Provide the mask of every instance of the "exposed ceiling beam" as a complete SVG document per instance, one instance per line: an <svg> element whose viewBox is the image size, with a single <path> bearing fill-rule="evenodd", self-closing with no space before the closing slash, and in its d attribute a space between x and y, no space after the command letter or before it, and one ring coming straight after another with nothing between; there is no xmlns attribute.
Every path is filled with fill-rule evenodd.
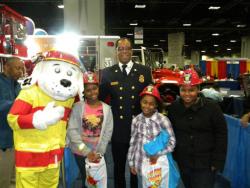
<svg viewBox="0 0 250 188"><path fill-rule="evenodd" d="M185 6L176 16L177 17L175 17L169 21L169 24L175 23L179 21L182 17L188 13L196 6L201 2L204 0L194 0L192 1Z"/></svg>
<svg viewBox="0 0 250 188"><path fill-rule="evenodd" d="M131 4L186 4L186 1L184 0L152 0L154 1L150 0L147 1L143 0L105 0L105 3L110 4L116 3Z"/></svg>
<svg viewBox="0 0 250 188"><path fill-rule="evenodd" d="M7 3L34 3L41 2L45 2L58 3L56 2L60 3L58 2L62 3L64 1L62 0L2 0L1 2L2 4Z"/></svg>
<svg viewBox="0 0 250 188"><path fill-rule="evenodd" d="M143 30L171 30L188 31L245 31L250 32L250 28L245 28L227 27L219 27L221 28L215 27L153 27L155 28L147 27L143 27ZM132 27L111 27L108 29L113 30L128 30L135 29Z"/></svg>
<svg viewBox="0 0 250 188"><path fill-rule="evenodd" d="M218 12L219 14L220 12L220 14L232 9L233 7L241 3L243 0L232 0L234 1L230 1L222 7L221 8Z"/></svg>

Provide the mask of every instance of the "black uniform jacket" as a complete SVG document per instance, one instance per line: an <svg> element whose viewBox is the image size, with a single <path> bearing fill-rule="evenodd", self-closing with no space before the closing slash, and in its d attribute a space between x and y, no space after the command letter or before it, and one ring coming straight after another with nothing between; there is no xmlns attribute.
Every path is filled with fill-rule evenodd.
<svg viewBox="0 0 250 188"><path fill-rule="evenodd" d="M217 104L210 100L205 98L200 98L198 102L189 108L185 107L181 99L179 99L173 103L170 107L168 112L168 116L173 126L176 138L176 146L174 154L175 158L180 166L184 166L192 168L211 168L212 165L218 169L223 170L225 160L226 156L227 144L227 127L225 119L223 114L221 110Z"/></svg>
<svg viewBox="0 0 250 188"><path fill-rule="evenodd" d="M123 76L118 64L112 66L104 69L101 74L100 93L100 99L104 101L107 96L110 96L110 104L112 108L113 115L114 121L114 127L113 132L112 141L123 143L129 143L130 138L132 117L140 113L141 112L140 107L140 100L139 93L148 85L152 82L152 77L150 68L136 63L134 63L128 76Z"/></svg>

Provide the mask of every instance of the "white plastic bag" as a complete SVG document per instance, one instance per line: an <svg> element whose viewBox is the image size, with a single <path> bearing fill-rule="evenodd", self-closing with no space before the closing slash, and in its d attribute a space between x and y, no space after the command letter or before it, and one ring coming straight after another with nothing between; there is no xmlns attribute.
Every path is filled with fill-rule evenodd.
<svg viewBox="0 0 250 188"><path fill-rule="evenodd" d="M168 160L166 155L162 155L164 156L160 156L155 164L151 164L149 160L143 162L142 167L142 180L143 188L168 188L169 176L169 167Z"/></svg>
<svg viewBox="0 0 250 188"><path fill-rule="evenodd" d="M86 177L86 186L89 188L107 188L107 175L106 164L103 156L102 156L99 163L95 163L89 162L89 161L86 157L85 161Z"/></svg>

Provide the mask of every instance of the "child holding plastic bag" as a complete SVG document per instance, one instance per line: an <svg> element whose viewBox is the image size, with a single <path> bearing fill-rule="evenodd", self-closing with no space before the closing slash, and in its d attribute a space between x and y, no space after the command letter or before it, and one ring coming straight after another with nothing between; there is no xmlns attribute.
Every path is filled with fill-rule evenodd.
<svg viewBox="0 0 250 188"><path fill-rule="evenodd" d="M131 173L137 174L142 184L143 188L170 188L169 183L169 162L167 154L172 152L175 146L175 138L171 124L167 117L158 112L157 108L161 102L160 94L157 88L153 85L149 85L140 93L141 99L140 103L141 105L142 113L138 115L133 119L131 127L131 136L130 145L128 153L128 160L130 168ZM163 133L164 130L168 136L160 140L158 139L161 143L158 147L154 145L154 141L158 138L160 138ZM145 145L149 152L148 154L144 148ZM147 147L146 144L150 144Z"/></svg>
<svg viewBox="0 0 250 188"><path fill-rule="evenodd" d="M103 156L106 151L107 145L111 138L113 130L113 118L110 106L104 103L98 99L99 91L99 83L96 74L90 72L84 73L84 91L85 101L77 102L73 107L68 126L67 135L69 141L69 145L73 152L82 177L83 183L83 187L87 186L88 187L107 188L107 175L106 164Z"/></svg>
<svg viewBox="0 0 250 188"><path fill-rule="evenodd" d="M180 186L180 176L179 170L178 170L176 162L173 160L172 153L167 153L168 165L168 173L165 173L165 177L169 179L167 180L169 181L165 182L165 185L161 184L161 187L175 188ZM169 135L167 131L163 129L162 129L161 133L152 141L143 145L144 149L147 154L147 155L152 156L156 154L163 149L164 149L169 140ZM149 165L145 164L142 170L142 171L146 172L144 174L148 173L147 172L147 166L148 168L148 169L153 168ZM151 184L151 182L146 179L145 178L144 184ZM164 165L164 161L162 162L158 162L158 166L162 166ZM153 166L154 169L158 167L156 166L157 165Z"/></svg>

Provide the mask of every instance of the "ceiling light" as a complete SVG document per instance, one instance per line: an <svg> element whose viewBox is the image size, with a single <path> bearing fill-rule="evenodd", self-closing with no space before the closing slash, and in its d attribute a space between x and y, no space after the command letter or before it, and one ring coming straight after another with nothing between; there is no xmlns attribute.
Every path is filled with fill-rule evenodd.
<svg viewBox="0 0 250 188"><path fill-rule="evenodd" d="M155 48L156 47L160 46L158 44L154 44Z"/></svg>
<svg viewBox="0 0 250 188"><path fill-rule="evenodd" d="M235 26L238 28L243 28L247 26L244 24L239 24Z"/></svg>
<svg viewBox="0 0 250 188"><path fill-rule="evenodd" d="M104 36L100 36L101 39L120 39L120 37L119 36L111 35L113 36L106 35ZM92 38L91 36L87 36L85 37L85 34L84 37L85 38ZM99 38L97 37L93 36L96 38Z"/></svg>
<svg viewBox="0 0 250 188"><path fill-rule="evenodd" d="M220 6L211 6L207 9L212 10L217 10L221 8Z"/></svg>
<svg viewBox="0 0 250 188"><path fill-rule="evenodd" d="M131 26L137 26L139 24L137 23L130 23Z"/></svg>
<svg viewBox="0 0 250 188"><path fill-rule="evenodd" d="M185 47L188 47L190 45L184 44Z"/></svg>
<svg viewBox="0 0 250 188"><path fill-rule="evenodd" d="M217 44L212 45L215 47L216 47L220 46Z"/></svg>
<svg viewBox="0 0 250 188"><path fill-rule="evenodd" d="M139 4L137 4L136 3L135 8L146 8L146 5L144 4L137 5Z"/></svg>
<svg viewBox="0 0 250 188"><path fill-rule="evenodd" d="M231 44L232 43L238 42L235 40L230 40Z"/></svg>
<svg viewBox="0 0 250 188"><path fill-rule="evenodd" d="M166 42L166 40L160 40L160 42Z"/></svg>
<svg viewBox="0 0 250 188"><path fill-rule="evenodd" d="M231 48L227 48L228 51L231 51Z"/></svg>
<svg viewBox="0 0 250 188"><path fill-rule="evenodd" d="M184 23L183 25L184 27L188 27L192 25L189 23Z"/></svg>
<svg viewBox="0 0 250 188"><path fill-rule="evenodd" d="M58 8L63 9L65 7L63 6L65 5L61 4L57 6Z"/></svg>
<svg viewBox="0 0 250 188"><path fill-rule="evenodd" d="M212 36L219 36L221 34L217 33L212 33Z"/></svg>
<svg viewBox="0 0 250 188"><path fill-rule="evenodd" d="M207 51L203 50L202 49L201 53L205 53Z"/></svg>
<svg viewBox="0 0 250 188"><path fill-rule="evenodd" d="M214 52L218 53L220 51L217 50Z"/></svg>
<svg viewBox="0 0 250 188"><path fill-rule="evenodd" d="M205 62L208 58L208 56L204 55L202 55L201 58L201 60L205 60Z"/></svg>
<svg viewBox="0 0 250 188"><path fill-rule="evenodd" d="M195 41L198 43L201 43L203 41L199 39Z"/></svg>
<svg viewBox="0 0 250 188"><path fill-rule="evenodd" d="M127 36L133 36L133 33L127 33Z"/></svg>

